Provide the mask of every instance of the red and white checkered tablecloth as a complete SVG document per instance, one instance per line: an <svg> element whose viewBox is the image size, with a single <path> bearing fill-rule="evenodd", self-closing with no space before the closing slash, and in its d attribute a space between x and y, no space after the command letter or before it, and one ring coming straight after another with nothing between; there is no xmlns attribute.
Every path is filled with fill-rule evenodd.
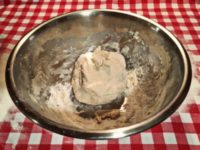
<svg viewBox="0 0 200 150"><path fill-rule="evenodd" d="M20 149L18 150L29 149L50 149L54 150L65 149L119 149L123 150L136 149L143 149L152 150L150 149L175 150L179 149L182 150L200 150L200 1L196 0L186 0L183 2L180 0L166 2L163 0L141 0L143 1L135 0L66 0L68 1L61 0L58 2L47 0L0 0L0 150ZM142 133L124 138L113 140L84 140L62 136L48 131L34 124L25 117L13 104L8 94L5 84L5 67L8 56L10 52L18 41L25 33L38 24L50 18L63 13L79 10L82 9L116 9L133 12L147 17L159 23L168 29L179 38L189 53L192 62L193 74L192 84L189 93L181 107L173 115L163 122L152 128Z"/></svg>

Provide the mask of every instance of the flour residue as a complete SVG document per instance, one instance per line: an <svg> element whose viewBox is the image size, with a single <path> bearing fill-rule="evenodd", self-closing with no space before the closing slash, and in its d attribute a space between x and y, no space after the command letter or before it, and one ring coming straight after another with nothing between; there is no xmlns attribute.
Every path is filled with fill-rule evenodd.
<svg viewBox="0 0 200 150"><path fill-rule="evenodd" d="M49 108L56 109L60 109L62 111L66 111L66 110L70 112L74 112L75 110L75 109L72 102L70 98L70 92L72 87L71 86L69 83L65 83L65 84L58 83L53 86L51 86L49 91L50 95L48 101L47 99L46 104Z"/></svg>

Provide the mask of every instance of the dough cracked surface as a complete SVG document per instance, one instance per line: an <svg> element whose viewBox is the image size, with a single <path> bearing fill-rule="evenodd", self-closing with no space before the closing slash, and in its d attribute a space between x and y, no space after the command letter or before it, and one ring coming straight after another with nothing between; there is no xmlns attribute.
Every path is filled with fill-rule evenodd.
<svg viewBox="0 0 200 150"><path fill-rule="evenodd" d="M94 105L109 103L119 96L125 90L126 86L126 65L124 57L120 54L116 52L110 52L102 50L98 48L93 52L88 52L84 54L80 55L75 64L75 66L72 78L72 86L77 100L83 103Z"/></svg>

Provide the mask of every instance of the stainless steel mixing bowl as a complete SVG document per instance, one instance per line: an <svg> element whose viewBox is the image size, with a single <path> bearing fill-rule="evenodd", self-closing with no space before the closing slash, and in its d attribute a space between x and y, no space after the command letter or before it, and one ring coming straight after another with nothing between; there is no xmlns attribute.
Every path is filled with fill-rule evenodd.
<svg viewBox="0 0 200 150"><path fill-rule="evenodd" d="M185 98L189 88L191 80L191 65L187 54L184 48L178 40L170 32L160 25L151 20L137 14L113 10L85 10L64 14L49 20L39 25L26 34L15 47L10 56L7 64L6 73L6 79L8 90L13 101L18 108L33 122L47 129L60 134L79 138L94 139L105 139L118 138L141 132L142 131L148 129L164 120L175 111ZM162 102L153 114L140 121L127 125L114 127L107 129L100 129L88 128L80 128L67 122L59 113L52 111L49 115L46 111L47 106L43 106L45 99L48 94L40 93L39 101L35 99L32 93L35 92L31 89L32 81L38 72L38 69L42 70L41 76L49 80L39 80L35 82L44 89L58 81L63 82L64 78L60 81L59 69L55 66L67 61L72 62L67 65L72 65L77 56L85 52L89 49L93 49L94 45L97 46L110 40L120 40L116 38L128 31L131 33L137 31L147 46L155 55L159 54L159 57L152 56L151 61L151 66L157 63L156 58L163 60L164 63L158 65L163 66L156 71L166 67L170 63L170 68L166 73L166 79L165 83L159 84L161 88L169 85L165 92L165 96L161 98ZM146 89L151 99L158 91L153 88L156 84L156 78L149 85L148 81L155 76L146 68L143 69L145 76L143 87L148 86ZM137 68L135 64L140 65L148 59L150 54L146 49L141 47L134 56L134 61L133 66ZM56 70L51 70L47 67L52 64ZM165 60L168 54L171 60ZM115 49L115 44L109 49ZM160 54L161 48L165 54ZM145 59L140 59L145 53ZM108 42L107 47L111 46ZM119 48L123 45L118 44ZM57 59L59 61L54 63Z"/></svg>

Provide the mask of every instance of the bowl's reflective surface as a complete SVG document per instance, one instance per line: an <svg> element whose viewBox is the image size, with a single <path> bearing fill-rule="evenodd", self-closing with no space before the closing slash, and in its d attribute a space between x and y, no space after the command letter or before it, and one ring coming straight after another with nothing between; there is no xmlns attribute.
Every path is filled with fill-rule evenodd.
<svg viewBox="0 0 200 150"><path fill-rule="evenodd" d="M43 127L50 130L61 134L80 138L97 139L117 138L133 134L147 129L165 119L172 113L174 112L184 99L188 91L191 79L191 69L188 57L184 49L177 39L174 36L161 26L144 17L135 14L125 13L120 11L100 10L86 10L62 15L52 19L38 26L23 37L13 51L9 59L6 72L7 85L10 94L14 102L17 106L29 119ZM68 120L63 119L61 114L51 111L45 111L45 109L42 102L36 104L34 99L30 93L34 92L37 93L37 89L31 89L32 79L36 76L35 72L39 70L43 70L40 76L44 73L49 79L45 81L43 80L35 81L41 85L41 86L46 85L47 87L61 80L59 72L60 70L56 68L55 62L56 60L63 61L70 60L68 64L63 66L65 70L76 60L78 56L94 46L96 46L107 42L109 35L113 35L113 40L128 31L138 31L141 37L151 50L159 54L159 57L162 61L163 68L167 67L168 63L171 62L170 69L167 71L166 82L158 85L168 86L164 97L162 97L162 103L157 106L154 114L140 121L128 126L109 129L90 129L88 128L82 129L67 123ZM151 85L147 84L144 84L150 96L154 96L153 92L158 92L153 88L150 90ZM145 79L145 83L150 80L150 73L144 69L146 77ZM45 101L45 93L39 93L42 101ZM135 64L138 64L139 57L135 57ZM70 80L66 77L60 82L66 82L63 80ZM54 70L53 70L47 66L54 66ZM166 54L161 52L161 49L167 52ZM170 61L168 61L166 55L169 55ZM151 84L157 80L154 79L150 84ZM158 62L154 58L155 64ZM71 53L68 58L68 53Z"/></svg>

